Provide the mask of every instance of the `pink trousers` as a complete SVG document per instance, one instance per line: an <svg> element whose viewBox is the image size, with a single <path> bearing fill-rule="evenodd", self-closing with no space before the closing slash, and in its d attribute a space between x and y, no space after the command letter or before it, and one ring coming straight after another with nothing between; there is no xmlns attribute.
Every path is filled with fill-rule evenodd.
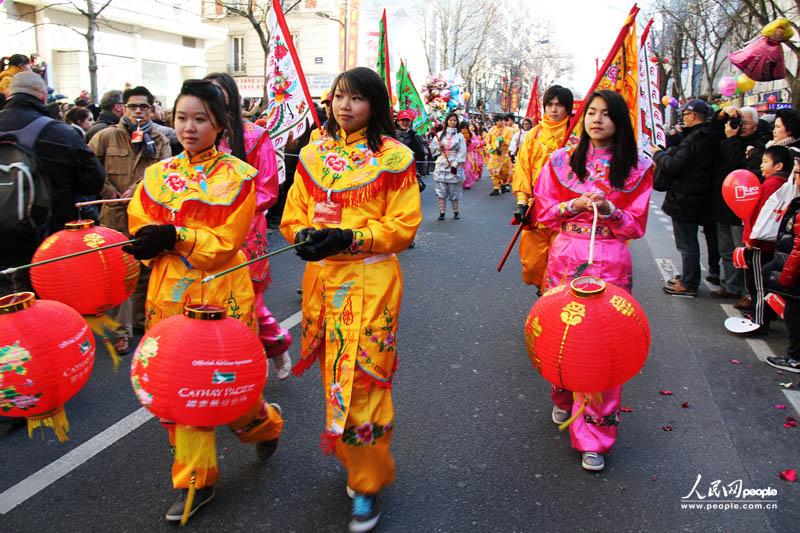
<svg viewBox="0 0 800 533"><path fill-rule="evenodd" d="M569 425L572 447L581 452L595 452L604 454L610 451L616 440L619 422L619 410L621 403L622 385L602 392L602 403L596 404L591 400L582 414ZM574 401L573 392L551 386L551 397L554 405L573 414L578 411L583 401Z"/></svg>
<svg viewBox="0 0 800 533"><path fill-rule="evenodd" d="M292 343L292 337L288 330L281 328L279 323L274 317L264 302L263 291L257 291L255 301L255 312L259 328L259 336L265 349L268 358L274 358L280 356L289 348Z"/></svg>

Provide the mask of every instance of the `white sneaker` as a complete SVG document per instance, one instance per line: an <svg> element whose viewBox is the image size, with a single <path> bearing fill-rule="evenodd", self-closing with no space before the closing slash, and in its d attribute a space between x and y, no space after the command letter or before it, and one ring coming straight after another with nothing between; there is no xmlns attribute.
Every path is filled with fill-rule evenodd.
<svg viewBox="0 0 800 533"><path fill-rule="evenodd" d="M583 452L582 457L582 461L581 465L585 470L592 471L600 471L604 469L604 459L603 455L595 452Z"/></svg>
<svg viewBox="0 0 800 533"><path fill-rule="evenodd" d="M555 424L560 425L566 422L570 418L570 414L568 411L561 409L554 405L552 411L552 416L551 414L552 419Z"/></svg>
<svg viewBox="0 0 800 533"><path fill-rule="evenodd" d="M276 366L276 375L277 379L282 380L286 380L290 375L292 366L292 362L288 350L281 355L274 359Z"/></svg>

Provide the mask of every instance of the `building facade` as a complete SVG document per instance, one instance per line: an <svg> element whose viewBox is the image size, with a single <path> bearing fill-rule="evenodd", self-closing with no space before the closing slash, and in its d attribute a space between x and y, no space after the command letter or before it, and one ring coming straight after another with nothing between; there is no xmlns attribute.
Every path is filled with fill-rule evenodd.
<svg viewBox="0 0 800 533"><path fill-rule="evenodd" d="M208 69L206 62L206 48L216 41L225 42L226 30L203 22L201 15L202 0L139 0L135 1L113 0L101 14L95 39L98 67L97 74L99 94L114 89L122 89L128 84L146 86L169 108L184 79L202 77ZM90 87L86 38L80 34L86 32L87 18L71 5L32 0L23 2L4 2L0 7L0 33L2 45L2 55L38 53L48 64L48 85L71 99ZM76 5L85 10L86 1L75 0ZM103 5L95 1L95 9Z"/></svg>

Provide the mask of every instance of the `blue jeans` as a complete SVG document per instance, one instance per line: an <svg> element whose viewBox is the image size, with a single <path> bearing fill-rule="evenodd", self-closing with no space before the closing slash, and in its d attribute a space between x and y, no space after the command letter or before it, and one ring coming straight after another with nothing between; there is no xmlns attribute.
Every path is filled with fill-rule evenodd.
<svg viewBox="0 0 800 533"><path fill-rule="evenodd" d="M743 226L739 225L732 225L717 223L717 235L719 247L719 253L722 259L722 265L721 288L732 294L742 295L745 291L743 270L735 268L732 261L732 255L735 248L743 246L742 238L743 236Z"/></svg>
<svg viewBox="0 0 800 533"><path fill-rule="evenodd" d="M682 266L681 273L681 282L688 289L697 291L700 281L701 272L700 261L700 252L698 236L699 224L680 221L673 218L672 221L676 247L681 255Z"/></svg>

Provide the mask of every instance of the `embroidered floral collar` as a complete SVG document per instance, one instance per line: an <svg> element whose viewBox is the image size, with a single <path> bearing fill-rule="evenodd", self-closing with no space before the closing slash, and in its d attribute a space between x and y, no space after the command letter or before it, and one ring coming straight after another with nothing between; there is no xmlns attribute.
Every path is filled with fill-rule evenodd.
<svg viewBox="0 0 800 533"><path fill-rule="evenodd" d="M355 132L348 134L342 129L340 127L338 134L340 139L343 140L344 144L347 145L358 143L362 143L366 144L367 130L365 127Z"/></svg>
<svg viewBox="0 0 800 533"><path fill-rule="evenodd" d="M197 153L193 156L189 156L188 152L184 152L177 157L187 157L190 164L200 164L215 158L217 157L219 153L216 147L214 146Z"/></svg>

